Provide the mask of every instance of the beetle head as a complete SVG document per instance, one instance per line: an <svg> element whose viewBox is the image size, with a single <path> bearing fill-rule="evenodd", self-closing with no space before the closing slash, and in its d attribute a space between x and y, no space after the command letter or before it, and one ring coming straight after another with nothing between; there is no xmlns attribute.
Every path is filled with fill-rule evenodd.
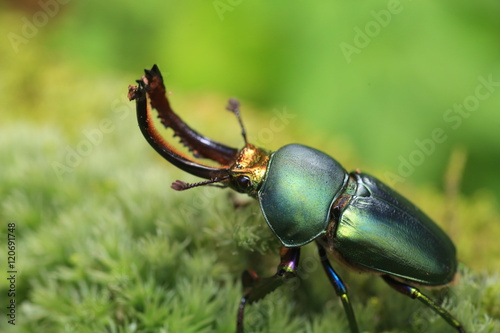
<svg viewBox="0 0 500 333"><path fill-rule="evenodd" d="M239 102L231 98L226 109L232 112L237 116L240 123L245 144L243 148L239 150L210 139L200 134L188 126L178 115L174 113L166 96L166 92L162 77L158 67L155 64L151 70L145 70L145 74L141 79L137 80L138 86L129 86L128 98L136 101L137 119L142 133L151 146L163 157L177 167L189 173L208 180L197 183L187 183L178 180L172 184L172 188L180 191L199 186L216 183L224 186L228 186L239 192L255 197L259 187L263 181L269 159L268 152L247 142L245 129L242 123L239 111ZM172 129L174 133L193 155L196 159L205 158L220 164L216 167L207 165L196 160L178 150L162 138L155 127L151 113L151 107L157 110L159 119L164 126Z"/></svg>

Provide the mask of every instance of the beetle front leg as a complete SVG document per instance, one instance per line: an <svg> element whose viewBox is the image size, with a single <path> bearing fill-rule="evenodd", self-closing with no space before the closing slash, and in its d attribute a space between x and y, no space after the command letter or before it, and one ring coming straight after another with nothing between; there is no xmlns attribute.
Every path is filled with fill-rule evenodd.
<svg viewBox="0 0 500 333"><path fill-rule="evenodd" d="M419 291L417 288L408 285L398 281L389 276L385 275L386 276L382 276L386 283L397 291L414 299L417 299L433 310L437 313L453 327L457 329L457 331L461 333L465 333L465 329L457 319L453 317L450 313L437 304L427 296Z"/></svg>
<svg viewBox="0 0 500 333"><path fill-rule="evenodd" d="M317 242L319 256L322 263L324 269L329 279L335 290L336 294L340 297L349 323L350 329L352 333L357 333L359 332L354 312L352 306L348 297L347 290L344 284L341 279L335 271L328 260L326 252L322 245Z"/></svg>
<svg viewBox="0 0 500 333"><path fill-rule="evenodd" d="M244 295L241 300L237 317L237 326L236 333L244 333L243 321L244 323L244 310L247 303L251 304L265 297L265 296L279 287L288 279L296 276L296 271L298 266L300 254L300 248L289 248L282 246L280 252L281 261L278 266L276 274L271 277L265 278L258 277L256 273L252 271L244 271L242 277L242 282L244 289Z"/></svg>

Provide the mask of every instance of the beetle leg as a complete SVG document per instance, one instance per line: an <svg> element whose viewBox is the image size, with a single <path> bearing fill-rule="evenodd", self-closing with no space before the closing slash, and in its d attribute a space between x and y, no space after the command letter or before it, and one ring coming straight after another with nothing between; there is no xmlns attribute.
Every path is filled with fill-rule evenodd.
<svg viewBox="0 0 500 333"><path fill-rule="evenodd" d="M385 275L381 277L391 286L391 287L399 292L412 298L417 299L433 310L437 313L453 327L460 333L465 333L465 329L457 319L453 317L450 313L437 304L427 296L419 291L417 288L408 285L398 281L389 276Z"/></svg>
<svg viewBox="0 0 500 333"><path fill-rule="evenodd" d="M320 259L324 269L330 281L334 288L336 293L340 298L342 302L349 324L351 332L355 333L359 332L354 312L352 306L348 297L347 290L344 284L341 279L332 267L327 257L326 251L323 246L317 243Z"/></svg>
<svg viewBox="0 0 500 333"><path fill-rule="evenodd" d="M237 320L237 333L243 333L244 310L247 303L251 304L265 297L265 296L279 287L288 279L296 276L296 271L298 266L300 254L300 248L289 248L282 246L280 253L281 261L277 268L276 274L267 278L259 278L256 273L252 271L244 271L242 275L242 281L244 289L244 296L242 297L238 311Z"/></svg>

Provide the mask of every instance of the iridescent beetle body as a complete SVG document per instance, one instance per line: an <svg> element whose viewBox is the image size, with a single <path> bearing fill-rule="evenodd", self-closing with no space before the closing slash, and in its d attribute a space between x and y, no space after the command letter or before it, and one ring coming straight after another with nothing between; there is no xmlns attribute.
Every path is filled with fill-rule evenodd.
<svg viewBox="0 0 500 333"><path fill-rule="evenodd" d="M272 154L269 164L265 181L258 193L258 198L264 216L269 226L285 247L296 247L304 245L324 234L330 220L330 210L335 200L339 197L349 178L347 173L338 162L329 156L315 149L297 144L293 144L282 147Z"/></svg>
<svg viewBox="0 0 500 333"><path fill-rule="evenodd" d="M335 257L348 267L368 273L379 274L394 289L412 298L417 299L435 311L459 332L465 332L463 326L449 313L411 285L442 286L452 282L457 270L456 250L451 240L432 220L413 204L372 176L358 172L349 173L335 160L326 154L313 148L298 144L287 145L272 153L249 144L239 114L239 103L231 99L227 108L236 114L241 123L245 145L240 151L207 138L194 131L173 112L165 95L165 89L159 69L155 66L138 81L139 86L129 86L129 98L136 100L139 125L145 137L155 150L171 163L189 173L207 179L203 182L192 184L176 181L171 188L182 190L207 184L218 183L255 198L259 201L264 218L282 244L281 261L274 276L262 279L250 271L244 271L242 280L245 290L240 305L237 318L237 332L243 332L243 320L245 304L257 301L296 275L300 254L300 247L313 241L317 244L321 262L327 275L344 306L351 332L358 332L355 316L343 283L330 264L325 251L335 253ZM161 138L153 126L147 99L157 111L164 126L172 128L174 132L195 156L211 159L222 166L214 167L202 164L179 152Z"/></svg>

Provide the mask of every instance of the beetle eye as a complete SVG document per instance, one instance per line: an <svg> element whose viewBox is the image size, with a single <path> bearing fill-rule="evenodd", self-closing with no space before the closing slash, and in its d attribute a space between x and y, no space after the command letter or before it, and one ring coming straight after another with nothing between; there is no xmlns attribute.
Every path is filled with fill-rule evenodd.
<svg viewBox="0 0 500 333"><path fill-rule="evenodd" d="M238 187L242 190L245 190L249 188L252 184L251 180L249 176L241 175L236 178L236 183Z"/></svg>

